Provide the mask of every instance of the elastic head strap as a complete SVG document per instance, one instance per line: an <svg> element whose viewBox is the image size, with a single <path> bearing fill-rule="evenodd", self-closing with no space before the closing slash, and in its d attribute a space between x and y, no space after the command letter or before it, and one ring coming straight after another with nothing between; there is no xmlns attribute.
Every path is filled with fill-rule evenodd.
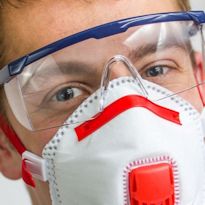
<svg viewBox="0 0 205 205"><path fill-rule="evenodd" d="M13 129L8 124L4 118L0 115L0 127L4 133L11 143L15 148L21 156L22 156L25 151L26 153L26 149L22 142L21 142L19 138ZM22 177L26 184L31 185L29 186L35 187L35 184L31 174L30 173L26 166L25 160L26 159L22 160Z"/></svg>
<svg viewBox="0 0 205 205"><path fill-rule="evenodd" d="M0 127L6 136L18 152L22 157L22 155L24 151L25 153L26 149L15 132L14 131L8 124L4 118L0 115Z"/></svg>

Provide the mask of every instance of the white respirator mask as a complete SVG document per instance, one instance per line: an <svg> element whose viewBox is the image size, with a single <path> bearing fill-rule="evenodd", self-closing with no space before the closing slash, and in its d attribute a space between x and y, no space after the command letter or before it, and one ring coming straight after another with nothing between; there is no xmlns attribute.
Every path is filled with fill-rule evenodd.
<svg viewBox="0 0 205 205"><path fill-rule="evenodd" d="M80 105L45 147L42 155L47 164L46 172L48 176L52 205L175 205L201 205L205 203L205 159L204 138L201 115L185 100L156 84L135 77L123 76L108 82L107 78L102 84L102 87ZM124 61L124 66L128 62L121 56L115 56L107 68L115 61ZM109 73L104 71L106 79Z"/></svg>

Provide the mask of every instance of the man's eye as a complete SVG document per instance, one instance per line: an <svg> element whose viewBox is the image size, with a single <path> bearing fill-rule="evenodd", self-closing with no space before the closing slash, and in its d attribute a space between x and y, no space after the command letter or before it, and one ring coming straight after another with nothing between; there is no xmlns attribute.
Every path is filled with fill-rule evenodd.
<svg viewBox="0 0 205 205"><path fill-rule="evenodd" d="M145 71L145 76L148 77L158 77L162 75L165 75L169 70L169 68L165 66L161 65L157 65L159 66L154 66L150 68Z"/></svg>
<svg viewBox="0 0 205 205"><path fill-rule="evenodd" d="M67 87L63 88L56 93L52 98L52 101L56 101L63 102L68 101L82 94L82 91L81 90L77 88L76 88Z"/></svg>

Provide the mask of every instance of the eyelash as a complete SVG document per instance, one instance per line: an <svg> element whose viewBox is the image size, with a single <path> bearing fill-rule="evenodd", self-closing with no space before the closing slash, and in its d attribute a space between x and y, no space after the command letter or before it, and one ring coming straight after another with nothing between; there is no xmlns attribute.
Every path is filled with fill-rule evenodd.
<svg viewBox="0 0 205 205"><path fill-rule="evenodd" d="M65 103L69 103L71 104L73 100L74 100L82 95L87 92L88 93L92 92L91 91L86 85L79 83L74 82L70 83L65 84L67 83L65 83L62 85L57 86L56 88L47 94L46 95L43 99L41 103L41 105L47 105L48 103L52 103L58 100L53 99L56 97L57 93L66 88L74 89L78 89L81 90L81 94L77 96L72 96L74 97L69 100L64 102Z"/></svg>
<svg viewBox="0 0 205 205"><path fill-rule="evenodd" d="M139 72L144 79L144 77L147 78L156 78L160 76L153 77L151 76L146 76L143 74L147 73L145 72L153 68L160 67L167 68L168 71L165 74L165 75L173 70L178 70L178 66L177 65L174 61L167 59L163 59L161 60L157 60L159 61L152 62L142 67L139 71ZM163 73L162 75L164 75Z"/></svg>
<svg viewBox="0 0 205 205"><path fill-rule="evenodd" d="M152 78L164 75L166 75L170 68L166 65L157 65L150 67L145 70L146 77L149 78L149 77L151 78L154 77ZM149 71L150 71L155 68L166 68L166 69L165 73L160 74L157 76L147 76L149 75L148 72Z"/></svg>

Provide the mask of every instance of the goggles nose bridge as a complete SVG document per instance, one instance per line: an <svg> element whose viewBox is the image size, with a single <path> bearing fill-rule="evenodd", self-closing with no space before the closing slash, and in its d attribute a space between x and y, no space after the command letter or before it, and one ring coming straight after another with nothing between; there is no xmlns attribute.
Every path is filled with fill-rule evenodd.
<svg viewBox="0 0 205 205"><path fill-rule="evenodd" d="M143 80L142 78L135 67L128 58L122 55L115 55L110 59L104 67L104 69L102 75L100 89L101 89L100 96L100 112L102 112L104 108L105 101L106 95L108 90L109 82L114 79L117 78L124 76L132 76L133 78L136 82L136 87L137 85L140 89L142 95L147 98L148 97L148 93L146 89L143 84Z"/></svg>
<svg viewBox="0 0 205 205"><path fill-rule="evenodd" d="M114 59L116 60L108 63L110 63L107 68L109 69L107 75L108 73L108 77L109 81L110 81L117 78L125 76L132 76L130 70L129 72L128 66L125 62L120 59Z"/></svg>

